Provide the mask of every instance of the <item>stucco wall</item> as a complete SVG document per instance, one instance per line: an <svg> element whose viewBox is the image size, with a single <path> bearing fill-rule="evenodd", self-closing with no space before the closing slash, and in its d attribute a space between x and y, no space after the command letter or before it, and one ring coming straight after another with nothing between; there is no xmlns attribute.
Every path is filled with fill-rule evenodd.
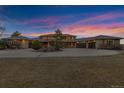
<svg viewBox="0 0 124 93"><path fill-rule="evenodd" d="M121 49L123 49L124 51L124 44L121 44Z"/></svg>
<svg viewBox="0 0 124 93"><path fill-rule="evenodd" d="M21 43L21 48L29 48L29 41L27 40L22 40Z"/></svg>
<svg viewBox="0 0 124 93"><path fill-rule="evenodd" d="M97 48L102 48L102 45L105 45L107 44L107 40L102 41L104 40L96 40L96 48L99 49ZM111 44L116 47L117 45L117 47L120 46L120 40L112 40L113 43ZM111 46L111 45L110 44L110 46ZM105 46L103 46L103 47L104 47Z"/></svg>
<svg viewBox="0 0 124 93"><path fill-rule="evenodd" d="M103 41L101 40L95 40L96 42L96 49L101 48L101 46L103 43Z"/></svg>
<svg viewBox="0 0 124 93"><path fill-rule="evenodd" d="M114 45L119 46L120 44L120 40L114 40Z"/></svg>

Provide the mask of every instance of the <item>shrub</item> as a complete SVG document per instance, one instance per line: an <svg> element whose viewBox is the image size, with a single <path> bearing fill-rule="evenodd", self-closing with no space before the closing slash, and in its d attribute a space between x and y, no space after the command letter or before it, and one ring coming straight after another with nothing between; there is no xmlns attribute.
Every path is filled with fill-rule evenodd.
<svg viewBox="0 0 124 93"><path fill-rule="evenodd" d="M6 43L4 41L0 40L0 49L5 49L6 47Z"/></svg>
<svg viewBox="0 0 124 93"><path fill-rule="evenodd" d="M35 50L37 50L41 48L42 47L42 43L39 41L34 41L32 44L32 48Z"/></svg>

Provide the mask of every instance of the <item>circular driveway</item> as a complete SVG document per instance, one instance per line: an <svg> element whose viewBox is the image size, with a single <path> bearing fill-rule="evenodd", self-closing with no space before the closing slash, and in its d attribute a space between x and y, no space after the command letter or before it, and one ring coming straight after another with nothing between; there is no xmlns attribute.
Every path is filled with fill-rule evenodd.
<svg viewBox="0 0 124 93"><path fill-rule="evenodd" d="M113 55L120 54L120 51L110 50L95 49L91 49L75 48L65 48L67 49L63 49L63 51L53 52L33 52L33 50L31 49L23 49L7 50L0 50L0 58L8 58L13 57L11 58L16 57L14 58L19 57L77 57L92 56L102 56Z"/></svg>

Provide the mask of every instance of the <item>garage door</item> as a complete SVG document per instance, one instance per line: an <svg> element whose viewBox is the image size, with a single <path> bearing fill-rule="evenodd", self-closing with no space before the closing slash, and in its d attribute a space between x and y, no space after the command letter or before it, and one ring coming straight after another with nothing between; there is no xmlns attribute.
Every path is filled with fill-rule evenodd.
<svg viewBox="0 0 124 93"><path fill-rule="evenodd" d="M90 42L92 43L88 43L88 48L95 48L95 46L96 42Z"/></svg>
<svg viewBox="0 0 124 93"><path fill-rule="evenodd" d="M86 48L86 43L77 43L76 46L78 48Z"/></svg>

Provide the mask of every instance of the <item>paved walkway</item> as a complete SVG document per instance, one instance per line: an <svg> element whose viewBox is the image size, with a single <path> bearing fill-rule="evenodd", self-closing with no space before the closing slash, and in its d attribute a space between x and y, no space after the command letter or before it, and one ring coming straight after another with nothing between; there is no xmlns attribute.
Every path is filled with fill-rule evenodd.
<svg viewBox="0 0 124 93"><path fill-rule="evenodd" d="M120 53L119 51L111 50L102 50L98 49L100 50L94 49L90 49L76 48L66 48L68 49L63 49L63 51L55 52L33 52L33 50L31 49L24 49L10 50L0 50L0 58L4 58L15 57L76 57L91 56L102 56L111 55L115 55Z"/></svg>

